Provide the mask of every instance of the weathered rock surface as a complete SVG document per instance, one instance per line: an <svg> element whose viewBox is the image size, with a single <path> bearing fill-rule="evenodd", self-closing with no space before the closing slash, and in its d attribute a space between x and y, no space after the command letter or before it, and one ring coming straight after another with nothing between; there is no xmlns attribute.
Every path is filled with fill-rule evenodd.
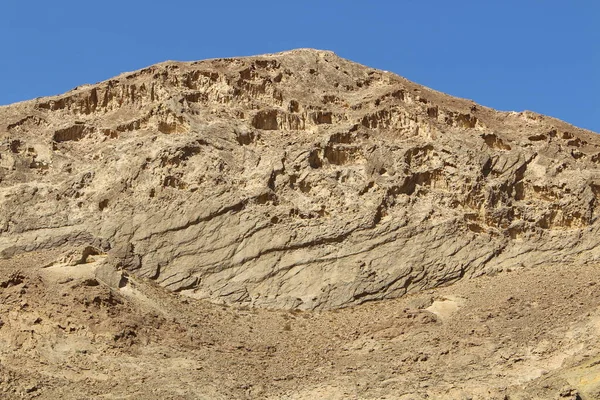
<svg viewBox="0 0 600 400"><path fill-rule="evenodd" d="M105 263L151 279L169 289L216 302L239 303L272 308L327 309L393 297L508 268L557 263L580 264L600 259L600 140L595 134L531 112L499 112L419 86L391 73L375 70L341 59L332 53L307 49L247 58L210 60L190 63L167 62L100 83L79 87L63 95L0 107L0 257L9 258L21 253L67 246L87 246L106 256Z"/></svg>
<svg viewBox="0 0 600 400"><path fill-rule="evenodd" d="M269 399L274 400L351 399L456 400L571 399L594 400L600 398L600 291L598 263L569 269L562 265L519 268L496 276L486 275L399 298L328 311L268 310L243 306L222 306L167 291L147 279L116 274L108 268L107 257L98 254L78 257L91 247L83 247L62 257L62 249L25 253L0 262L0 396L1 400L24 399L76 400L85 399Z"/></svg>

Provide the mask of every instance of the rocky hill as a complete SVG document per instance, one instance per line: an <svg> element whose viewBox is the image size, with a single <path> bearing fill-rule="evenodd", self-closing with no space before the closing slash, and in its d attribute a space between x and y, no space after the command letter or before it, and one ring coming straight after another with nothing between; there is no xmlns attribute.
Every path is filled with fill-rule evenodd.
<svg viewBox="0 0 600 400"><path fill-rule="evenodd" d="M32 252L79 249L76 254L63 254L53 262L77 265L100 259L103 273L114 286L122 284L117 271L149 279L170 290L214 302L284 309L331 309L413 293L488 273L553 264L574 267L600 259L600 139L597 135L531 112L500 112L419 86L396 75L355 64L326 51L304 49L262 56L189 62L167 62L56 96L0 107L0 258L11 259Z"/></svg>

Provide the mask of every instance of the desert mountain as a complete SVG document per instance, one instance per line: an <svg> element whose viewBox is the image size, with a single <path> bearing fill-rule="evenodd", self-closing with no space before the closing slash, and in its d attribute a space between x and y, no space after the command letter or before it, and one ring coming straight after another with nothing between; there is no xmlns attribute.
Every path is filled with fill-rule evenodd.
<svg viewBox="0 0 600 400"><path fill-rule="evenodd" d="M396 75L350 62L326 51L303 49L255 57L163 63L96 84L79 87L62 95L0 107L0 256L6 260L29 252L81 247L74 263L84 263L89 256L102 258L105 270L119 270L153 280L169 290L214 302L283 309L330 309L401 296L483 274L519 268L555 264L582 265L600 258L600 140L595 134L531 112L500 112L419 86Z"/></svg>
<svg viewBox="0 0 600 400"><path fill-rule="evenodd" d="M530 400L537 399L590 400L600 398L600 324L599 245L600 141L596 134L532 112L500 112L419 86L391 73L364 67L325 51L302 49L272 55L184 63L168 62L49 98L42 98L0 108L0 399L271 399Z"/></svg>

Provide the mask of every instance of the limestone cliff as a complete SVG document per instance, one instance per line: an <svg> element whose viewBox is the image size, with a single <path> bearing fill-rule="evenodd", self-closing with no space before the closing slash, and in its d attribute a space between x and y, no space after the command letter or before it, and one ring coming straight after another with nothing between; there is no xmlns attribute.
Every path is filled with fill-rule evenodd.
<svg viewBox="0 0 600 400"><path fill-rule="evenodd" d="M97 84L79 87L63 95L0 107L0 256L7 259L23 252L83 245L108 254L107 264L152 279L168 289L217 302L240 303L272 308L326 309L399 296L485 273L558 262L567 267L600 259L600 137L554 119L529 112L499 112L419 86L394 74L358 65L325 51L303 49L256 57L163 63Z"/></svg>

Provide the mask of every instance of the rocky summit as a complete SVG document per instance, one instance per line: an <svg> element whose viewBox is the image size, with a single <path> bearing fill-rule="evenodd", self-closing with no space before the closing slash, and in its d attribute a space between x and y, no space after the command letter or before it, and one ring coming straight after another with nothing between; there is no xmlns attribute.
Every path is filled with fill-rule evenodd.
<svg viewBox="0 0 600 400"><path fill-rule="evenodd" d="M417 85L391 73L355 64L327 51L303 49L269 55L190 62L167 62L56 96L0 107L0 399L269 399L531 400L538 399L600 399L600 139L596 134L532 112L500 112Z"/></svg>
<svg viewBox="0 0 600 400"><path fill-rule="evenodd" d="M255 57L205 60L198 62L166 62L93 85L85 85L58 96L0 107L0 256L6 259L28 252L77 246L102 259L104 267L151 279L167 289L214 302L280 309L331 309L405 295L487 273L551 263L579 265L600 259L600 140L595 134L531 112L500 112L422 87L391 73L355 64L327 51L303 49Z"/></svg>

